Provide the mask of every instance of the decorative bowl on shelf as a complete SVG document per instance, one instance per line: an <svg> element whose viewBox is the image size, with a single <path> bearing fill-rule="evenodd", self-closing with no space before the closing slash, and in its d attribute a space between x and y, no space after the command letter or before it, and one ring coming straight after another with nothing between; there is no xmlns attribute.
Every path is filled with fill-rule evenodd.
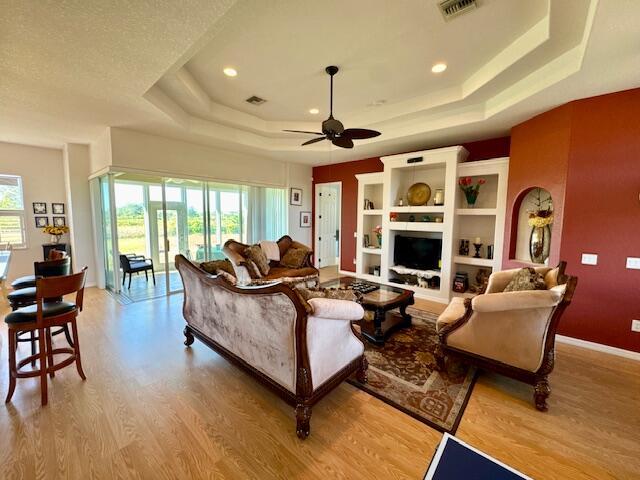
<svg viewBox="0 0 640 480"><path fill-rule="evenodd" d="M419 182L412 185L409 189L407 193L407 197L409 205L414 206L421 206L427 204L431 196L431 188L426 184L422 182Z"/></svg>

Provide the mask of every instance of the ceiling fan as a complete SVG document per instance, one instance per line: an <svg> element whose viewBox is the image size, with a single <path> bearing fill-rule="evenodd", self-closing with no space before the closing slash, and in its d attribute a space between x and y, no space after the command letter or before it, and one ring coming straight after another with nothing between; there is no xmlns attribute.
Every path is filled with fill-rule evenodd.
<svg viewBox="0 0 640 480"><path fill-rule="evenodd" d="M353 148L354 144L353 139L366 139L375 137L380 135L380 132L374 130L354 128L345 129L342 123L338 120L334 119L332 112L333 106L333 77L340 69L336 66L328 66L325 70L330 76L330 114L329 118L322 122L322 132L317 132L293 130L283 130L286 132L311 134L323 136L303 142L302 146L312 144L324 140L328 140L338 147L347 148Z"/></svg>

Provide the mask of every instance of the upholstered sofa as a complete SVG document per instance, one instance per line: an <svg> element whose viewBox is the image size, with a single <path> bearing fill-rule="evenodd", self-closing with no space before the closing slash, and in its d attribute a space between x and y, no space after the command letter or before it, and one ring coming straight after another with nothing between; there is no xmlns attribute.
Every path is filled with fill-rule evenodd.
<svg viewBox="0 0 640 480"><path fill-rule="evenodd" d="M235 276L239 284L254 283L270 283L276 280L281 280L286 283L296 286L316 286L319 282L319 271L312 265L312 251L303 244L294 240L290 236L286 235L276 241L279 253L279 259L269 261L269 271L266 275L252 273L254 269L249 266L250 261L245 255L245 251L250 246L234 240L228 240L223 247L223 252L230 261L235 272ZM294 267L281 264L284 258L291 249L295 249L305 253L298 266Z"/></svg>
<svg viewBox="0 0 640 480"><path fill-rule="evenodd" d="M314 404L349 376L356 373L359 381L365 382L367 365L362 341L353 333L351 322L362 318L365 312L357 302L324 298L314 298L306 301L290 287L281 282L257 287L236 287L219 275L209 274L179 254L174 261L184 283L184 297L183 314L187 324L184 330L185 345L189 346L197 338L232 362L241 367L272 389L295 408L298 436L303 439L309 436L311 409Z"/></svg>
<svg viewBox="0 0 640 480"><path fill-rule="evenodd" d="M439 341L435 354L439 369L445 369L445 356L457 356L484 369L492 370L530 384L534 386L534 400L537 410L547 411L546 400L550 394L548 376L554 368L555 334L562 314L571 301L577 284L577 278L565 274L566 262L561 262L557 268L539 267L533 269L543 277L545 289L524 291L503 291L519 269L501 271L491 274L485 293L469 299L455 298L437 320L437 330Z"/></svg>

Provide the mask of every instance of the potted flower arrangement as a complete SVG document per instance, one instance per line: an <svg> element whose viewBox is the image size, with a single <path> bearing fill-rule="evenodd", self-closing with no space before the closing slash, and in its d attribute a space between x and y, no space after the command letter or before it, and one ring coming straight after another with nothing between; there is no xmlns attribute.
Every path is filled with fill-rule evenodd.
<svg viewBox="0 0 640 480"><path fill-rule="evenodd" d="M553 224L554 218L552 206L552 200L550 195L543 199L543 189L537 188L535 197L533 201L534 209L526 211L529 214L528 223L532 228L529 244L530 256L532 262L539 263L545 263L549 256L550 248L551 230L550 226Z"/></svg>
<svg viewBox="0 0 640 480"><path fill-rule="evenodd" d="M373 233L376 234L376 235L378 242L379 247L383 246L382 245L382 229L381 225L377 225L373 230Z"/></svg>
<svg viewBox="0 0 640 480"><path fill-rule="evenodd" d="M472 177L462 177L458 180L458 184L461 190L464 192L468 207L472 208L475 206L481 185L485 184L486 180L482 178L477 179L474 184Z"/></svg>
<svg viewBox="0 0 640 480"><path fill-rule="evenodd" d="M51 235L51 242L57 245L60 241L60 237L65 234L69 232L69 226L60 226L48 225L43 229L43 233Z"/></svg>

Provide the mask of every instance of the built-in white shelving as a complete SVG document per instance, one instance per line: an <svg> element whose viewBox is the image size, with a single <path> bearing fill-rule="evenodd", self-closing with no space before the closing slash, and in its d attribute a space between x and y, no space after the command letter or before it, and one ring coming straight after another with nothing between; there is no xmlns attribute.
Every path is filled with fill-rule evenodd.
<svg viewBox="0 0 640 480"><path fill-rule="evenodd" d="M393 221L389 223L389 229L395 231L403 231L426 232L443 232L445 229L445 223L427 222L409 222Z"/></svg>
<svg viewBox="0 0 640 480"><path fill-rule="evenodd" d="M494 216L498 214L498 209L494 208L457 208L456 211L456 215L465 216Z"/></svg>
<svg viewBox="0 0 640 480"><path fill-rule="evenodd" d="M457 255L453 257L454 263L466 265L478 266L487 267L494 267L494 260L492 259L480 258L476 258L472 256L461 256Z"/></svg>
<svg viewBox="0 0 640 480"><path fill-rule="evenodd" d="M444 206L430 206L393 206L389 208L389 212L404 213L413 213L417 214L436 213L444 213L445 209Z"/></svg>
<svg viewBox="0 0 640 480"><path fill-rule="evenodd" d="M471 297L473 293L467 292L462 294L451 291L453 279L457 271L466 271L472 284L479 268L495 270L501 267L505 217L508 158L469 162L464 162L468 153L463 147L458 146L383 157L384 172L358 175L358 208L356 242L356 276L374 282L398 286L412 290L420 297L446 303L454 296ZM408 285L393 282L394 274L390 269L393 264L395 239L397 235L442 239L440 288L426 288L416 285ZM477 205L468 209L463 193L458 186L458 179L463 176L482 177L486 183L481 187ZM425 182L432 189L431 204L420 206L408 206L406 196L407 189L416 182ZM444 189L444 205L432 205L435 189ZM470 240L469 256L458 254L460 239ZM472 244L477 237L482 243L481 258L474 258L475 249ZM378 225L382 225L382 240L380 245L373 230ZM493 245L493 258L487 258L487 245ZM375 209L365 209L367 202L373 202ZM365 245L365 235L369 240L369 245ZM402 206L398 205L400 198L404 201ZM381 275L372 275L374 270Z"/></svg>

